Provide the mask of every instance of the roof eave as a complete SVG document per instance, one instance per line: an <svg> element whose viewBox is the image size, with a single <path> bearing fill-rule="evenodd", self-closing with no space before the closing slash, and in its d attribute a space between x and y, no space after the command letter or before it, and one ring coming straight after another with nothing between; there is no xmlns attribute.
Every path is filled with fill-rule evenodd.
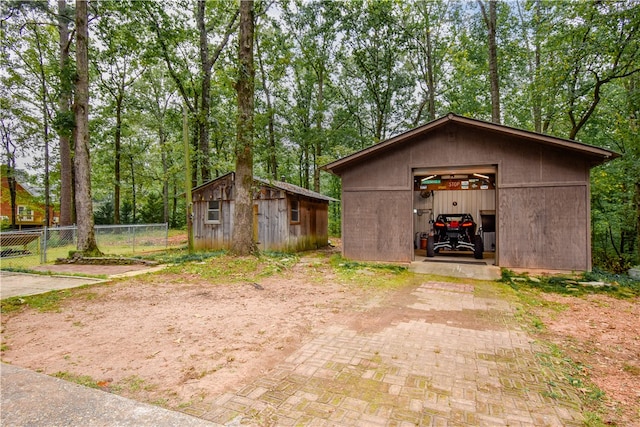
<svg viewBox="0 0 640 427"><path fill-rule="evenodd" d="M381 151L402 141L407 140L441 126L449 122L455 122L485 130L490 130L504 134L508 134L540 143L564 148L593 158L591 164L595 166L617 158L621 155L613 151L593 146L576 141L510 127L457 115L452 112L447 115L426 124L364 149L325 165L320 168L335 175L340 175L340 170L344 168L351 163L376 152Z"/></svg>
<svg viewBox="0 0 640 427"><path fill-rule="evenodd" d="M453 121L469 125L470 126L507 134L549 145L558 146L583 154L595 156L603 163L618 157L621 155L613 151L590 145L577 141L548 135L536 132L509 127L489 122L482 121L461 116L450 113L448 116Z"/></svg>
<svg viewBox="0 0 640 427"><path fill-rule="evenodd" d="M409 139L415 136L438 127L449 121L448 115L440 118L391 138L356 152L343 158L322 166L321 169L334 174L339 175L334 171L337 169L341 169L349 163L361 157L386 148L395 144L400 141Z"/></svg>

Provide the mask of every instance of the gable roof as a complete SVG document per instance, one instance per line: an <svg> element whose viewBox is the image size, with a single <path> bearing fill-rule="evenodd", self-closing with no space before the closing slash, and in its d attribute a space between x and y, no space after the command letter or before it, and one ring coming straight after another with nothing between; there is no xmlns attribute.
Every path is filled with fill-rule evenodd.
<svg viewBox="0 0 640 427"><path fill-rule="evenodd" d="M281 190L293 194L325 201L338 201L338 200L320 193L288 183L274 180L270 180L264 179L254 176L254 182ZM230 172L226 174L211 180L196 187L191 191L196 191L216 181L226 177L232 174L232 180L235 181L235 172Z"/></svg>
<svg viewBox="0 0 640 427"><path fill-rule="evenodd" d="M449 123L455 123L464 126L498 133L523 140L527 140L576 152L592 158L592 165L594 166L621 156L613 151L572 140L552 136L493 123L449 113L445 116L364 149L325 165L321 168L332 173L353 163L360 162L369 156L400 144L413 138L444 126Z"/></svg>
<svg viewBox="0 0 640 427"><path fill-rule="evenodd" d="M16 187L17 191L22 191L26 192L29 196L34 197L39 197L43 195L43 191L41 188L35 187L30 184L28 180L28 174L24 170L18 169L14 169L13 174L16 183ZM6 173L7 169L6 165L2 165L1 171L2 179L2 186L8 188L8 180L9 178Z"/></svg>

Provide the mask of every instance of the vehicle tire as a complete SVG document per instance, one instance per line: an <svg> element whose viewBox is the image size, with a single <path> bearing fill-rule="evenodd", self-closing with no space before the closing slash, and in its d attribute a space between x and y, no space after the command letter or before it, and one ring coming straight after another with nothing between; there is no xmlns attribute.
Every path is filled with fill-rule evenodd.
<svg viewBox="0 0 640 427"><path fill-rule="evenodd" d="M474 258L477 259L483 259L484 246L483 243L482 237L479 235L475 235L474 244Z"/></svg>
<svg viewBox="0 0 640 427"><path fill-rule="evenodd" d="M435 255L434 244L435 246L435 240L433 235L429 235L427 239L427 244L426 253L427 257L434 257Z"/></svg>

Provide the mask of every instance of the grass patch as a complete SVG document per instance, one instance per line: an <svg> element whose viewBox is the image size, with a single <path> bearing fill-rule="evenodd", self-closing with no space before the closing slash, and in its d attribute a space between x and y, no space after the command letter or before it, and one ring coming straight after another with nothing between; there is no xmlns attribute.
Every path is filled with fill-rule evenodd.
<svg viewBox="0 0 640 427"><path fill-rule="evenodd" d="M73 294L70 290L57 290L42 294L27 296L6 298L0 301L0 313L5 314L17 311L27 307L35 309L41 312L51 312L60 311L60 302Z"/></svg>
<svg viewBox="0 0 640 427"><path fill-rule="evenodd" d="M122 391L126 392L135 393L142 391L152 391L158 388L154 385L149 383L144 379L135 375L131 375L133 376L126 377L115 386L115 389L118 393Z"/></svg>
<svg viewBox="0 0 640 427"><path fill-rule="evenodd" d="M4 271L31 274L35 275L48 276L58 276L59 273L48 271L31 270L26 268L12 267L4 267L0 270ZM64 273L64 276L77 277L84 277L102 279L106 279L109 277L104 274L97 275L93 275L82 273Z"/></svg>
<svg viewBox="0 0 640 427"><path fill-rule="evenodd" d="M627 275L612 274L597 270L572 276L562 275L531 277L526 273L517 274L510 270L503 269L500 281L507 284L515 290L534 289L544 292L579 296L591 294L605 294L616 298L625 299L640 296L640 281L634 279Z"/></svg>
<svg viewBox="0 0 640 427"><path fill-rule="evenodd" d="M60 371L53 374L52 377L58 378L81 385L87 387L98 389L100 388L97 381L92 378L92 377L84 375L78 375L68 372L64 371Z"/></svg>
<svg viewBox="0 0 640 427"><path fill-rule="evenodd" d="M635 376L640 376L640 367L638 366L628 364L624 364L623 369L623 371Z"/></svg>
<svg viewBox="0 0 640 427"><path fill-rule="evenodd" d="M374 287L377 289L393 289L416 283L418 279L414 274L410 272L406 266L397 264L360 262L348 260L338 254L330 256L330 265L338 277L347 283L354 284L364 287ZM424 275L419 278L424 282Z"/></svg>
<svg viewBox="0 0 640 427"><path fill-rule="evenodd" d="M620 298L628 298L626 291L620 292L621 284L604 283L594 286L579 283L593 281L604 282L599 275L597 281L594 276L578 275L570 276L530 277L526 274L516 274L508 270L503 270L500 282L512 289L519 300L515 314L516 319L533 334L544 332L545 326L541 318L536 315L536 310L543 309L550 313L566 310L567 305L543 300L541 293L553 293L578 296L596 293L606 294ZM605 393L590 380L590 367L574 360L566 354L562 347L548 341L538 341L538 345L544 350L536 353L537 362L546 369L541 370L547 373L547 390L543 392L544 396L554 399L564 399L571 394L579 396L584 408L583 412L585 426L604 426L603 415L607 413ZM625 290L633 289L634 285L625 283Z"/></svg>
<svg viewBox="0 0 640 427"><path fill-rule="evenodd" d="M261 278L286 271L298 262L299 258L295 255L276 252L264 252L256 256L236 256L230 255L223 251L192 254L188 257L180 258L181 264L175 264L162 272L167 273L198 275L204 279L217 280L222 280L233 283L238 282L257 281Z"/></svg>
<svg viewBox="0 0 640 427"><path fill-rule="evenodd" d="M590 426L600 426L604 425L600 414L604 414L606 410L605 402L606 398L606 394L591 381L589 375L589 367L575 361L568 357L560 347L551 343L546 342L541 343L548 351L544 353L539 352L535 355L540 365L544 366L557 375L558 383L552 379L547 380L548 389L545 395L555 399L563 397L567 394L565 390L568 390L581 397L581 401L585 406L583 413L585 417L585 425Z"/></svg>
<svg viewBox="0 0 640 427"><path fill-rule="evenodd" d="M215 251L202 251L189 253L185 247L181 249L174 249L136 257L137 258L154 261L163 264L182 264L192 262L200 262L225 255L227 252L223 250Z"/></svg>

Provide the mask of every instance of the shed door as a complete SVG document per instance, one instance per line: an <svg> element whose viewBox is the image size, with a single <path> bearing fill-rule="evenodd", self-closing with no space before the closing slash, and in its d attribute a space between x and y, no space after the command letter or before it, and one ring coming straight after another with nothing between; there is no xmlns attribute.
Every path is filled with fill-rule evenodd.
<svg viewBox="0 0 640 427"><path fill-rule="evenodd" d="M310 236L315 237L317 233L316 212L315 206L314 208L313 208L309 211L310 217Z"/></svg>

